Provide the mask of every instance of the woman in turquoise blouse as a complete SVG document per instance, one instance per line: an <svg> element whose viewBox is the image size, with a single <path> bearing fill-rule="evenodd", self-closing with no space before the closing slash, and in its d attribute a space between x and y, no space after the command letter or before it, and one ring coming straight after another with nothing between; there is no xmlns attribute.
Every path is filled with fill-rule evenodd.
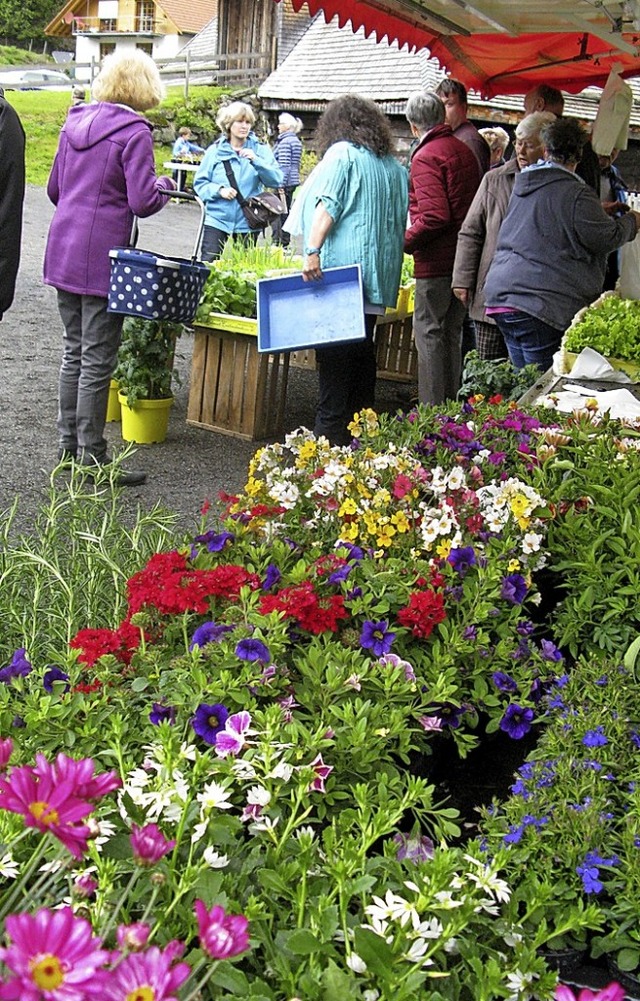
<svg viewBox="0 0 640 1001"><path fill-rule="evenodd" d="M319 399L314 434L326 436L332 444L345 445L352 441L347 427L358 410L375 407L376 365L373 338L376 316L396 305L403 257L403 242L407 216L408 184L406 171L392 155L393 139L388 120L374 102L356 95L343 95L329 103L318 125L315 146L322 159L300 190L285 228L294 233L302 233L304 238L303 278L308 281L322 280L322 268L360 264L364 288L366 340L317 349L319 380Z"/></svg>

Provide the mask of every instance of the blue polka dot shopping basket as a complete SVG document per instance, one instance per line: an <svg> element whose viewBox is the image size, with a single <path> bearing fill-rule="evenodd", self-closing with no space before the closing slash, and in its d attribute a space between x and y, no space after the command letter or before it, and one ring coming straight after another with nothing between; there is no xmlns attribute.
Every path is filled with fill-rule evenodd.
<svg viewBox="0 0 640 1001"><path fill-rule="evenodd" d="M189 323L193 320L210 269L197 258L204 217L203 206L200 202L202 216L193 258L187 259L160 255L133 247L115 248L110 251L111 265L110 286L108 296L108 312L150 319ZM180 196L199 201L187 193L168 191L172 197Z"/></svg>

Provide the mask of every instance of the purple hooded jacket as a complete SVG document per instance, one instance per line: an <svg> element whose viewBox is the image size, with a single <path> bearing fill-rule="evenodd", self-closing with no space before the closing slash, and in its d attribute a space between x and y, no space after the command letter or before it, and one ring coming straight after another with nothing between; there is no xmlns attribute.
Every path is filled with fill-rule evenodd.
<svg viewBox="0 0 640 1001"><path fill-rule="evenodd" d="M168 201L162 190L173 190L173 183L169 177L156 178L151 127L145 119L127 107L104 102L99 102L70 108L64 125L47 187L48 196L56 207L49 231L44 261L44 283L72 293L108 297L110 266L109 250L129 244L134 216L147 217L159 211Z"/></svg>

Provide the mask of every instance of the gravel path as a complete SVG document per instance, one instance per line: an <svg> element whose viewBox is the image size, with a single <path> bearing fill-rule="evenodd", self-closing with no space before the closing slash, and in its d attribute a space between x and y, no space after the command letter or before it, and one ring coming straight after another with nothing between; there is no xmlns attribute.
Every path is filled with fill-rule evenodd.
<svg viewBox="0 0 640 1001"><path fill-rule="evenodd" d="M10 506L18 496L17 525L27 528L45 494L57 451L56 417L57 376L61 353L61 324L57 310L55 290L42 284L41 273L46 234L53 210L43 188L29 186L26 196L22 259L15 302L0 324L0 354L2 375L0 437L0 511ZM159 500L178 513L186 530L192 530L205 497L215 501L220 490L235 491L244 483L247 464L258 444L211 432L185 424L192 340L187 334L178 343L177 367L183 383L175 389L176 400L171 412L167 442L158 445L140 446L132 464L148 472L147 483L141 488L124 490L125 503L133 512L138 504L149 509ZM191 203L170 203L159 215L142 221L139 246L190 257L198 222L198 209ZM316 373L297 370L291 374L287 400L287 430L312 422L316 388ZM114 448L122 447L118 424L108 424L106 434Z"/></svg>

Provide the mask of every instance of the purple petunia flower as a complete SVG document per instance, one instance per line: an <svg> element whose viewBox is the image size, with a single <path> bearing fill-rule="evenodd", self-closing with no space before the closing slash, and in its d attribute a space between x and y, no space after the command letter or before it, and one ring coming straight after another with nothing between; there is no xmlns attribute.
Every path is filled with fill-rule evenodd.
<svg viewBox="0 0 640 1001"><path fill-rule="evenodd" d="M166 706L161 703L154 702L149 715L149 720L154 725L158 725L162 722L168 722L170 725L174 725L176 717L176 709L170 706Z"/></svg>
<svg viewBox="0 0 640 1001"><path fill-rule="evenodd" d="M8 683L13 679L19 677L25 677L30 674L33 668L31 663L27 658L25 648L18 648L14 653L10 663L5 667L0 670L0 682Z"/></svg>
<svg viewBox="0 0 640 1001"><path fill-rule="evenodd" d="M357 562L364 559L364 552L361 547L359 547L350 542L341 540L336 544L336 548L345 548L349 553L349 559Z"/></svg>
<svg viewBox="0 0 640 1001"><path fill-rule="evenodd" d="M477 629L474 625L466 626L463 632L463 639L473 641L477 639Z"/></svg>
<svg viewBox="0 0 640 1001"><path fill-rule="evenodd" d="M54 682L61 681L65 682L64 691L68 691L70 686L69 683L69 676L59 668L55 666L50 666L45 671L43 678L43 688L49 693L53 693L54 687L53 689Z"/></svg>
<svg viewBox="0 0 640 1001"><path fill-rule="evenodd" d="M396 857L399 861L408 860L416 863L432 859L434 855L434 844L432 840L424 835L412 837L403 833L397 833L392 839L394 843L398 845Z"/></svg>
<svg viewBox="0 0 640 1001"><path fill-rule="evenodd" d="M526 582L523 576L519 574L511 574L503 578L501 589L501 597L505 600L513 604L522 604L527 593L527 587Z"/></svg>
<svg viewBox="0 0 640 1001"><path fill-rule="evenodd" d="M235 651L236 656L243 660L251 662L268 662L271 658L269 650L265 643L258 639L252 638L241 639L236 646Z"/></svg>
<svg viewBox="0 0 640 1001"><path fill-rule="evenodd" d="M432 718L438 718L441 722L442 726L447 726L451 729L457 729L460 725L461 721L467 710L467 706L457 706L450 703L444 703L431 709Z"/></svg>
<svg viewBox="0 0 640 1001"><path fill-rule="evenodd" d="M452 548L446 560L461 577L465 576L471 567L476 564L476 556L473 547Z"/></svg>
<svg viewBox="0 0 640 1001"><path fill-rule="evenodd" d="M528 637L534 632L535 628L534 623L530 621L520 621L516 627L516 632L520 635L524 637Z"/></svg>
<svg viewBox="0 0 640 1001"><path fill-rule="evenodd" d="M250 732L251 722L251 716L246 710L227 717L224 728L219 730L215 739L215 751L221 757L225 757L230 754L235 755L239 754L245 744L246 735Z"/></svg>
<svg viewBox="0 0 640 1001"><path fill-rule="evenodd" d="M518 686L515 680L509 675L503 672L497 671L492 674L492 679L495 686L501 691L514 693L518 691Z"/></svg>
<svg viewBox="0 0 640 1001"><path fill-rule="evenodd" d="M541 655L545 660L553 662L559 662L563 660L563 656L562 654L554 643L545 639L541 639L540 649Z"/></svg>
<svg viewBox="0 0 640 1001"><path fill-rule="evenodd" d="M594 747L603 746L608 744L608 738L604 735L603 726L598 726L593 730L587 731L582 740L582 744L588 747Z"/></svg>
<svg viewBox="0 0 640 1001"><path fill-rule="evenodd" d="M192 720L192 726L195 732L208 744L215 745L218 734L224 731L225 725L229 716L229 711L223 704L207 704L203 703L198 706Z"/></svg>
<svg viewBox="0 0 640 1001"><path fill-rule="evenodd" d="M204 623L194 631L189 648L192 651L197 647L201 648L212 642L219 642L225 634L233 631L234 626L228 625L219 625L212 621Z"/></svg>
<svg viewBox="0 0 640 1001"><path fill-rule="evenodd" d="M262 585L262 589L266 591L269 590L281 581L281 573L278 567L273 564L269 564L266 570Z"/></svg>
<svg viewBox="0 0 640 1001"><path fill-rule="evenodd" d="M532 722L534 718L534 711L530 708L524 708L515 703L511 703L508 707L499 725L501 730L506 733L513 739L521 739L530 731Z"/></svg>
<svg viewBox="0 0 640 1001"><path fill-rule="evenodd" d="M334 585L346 581L353 568L351 565L346 564L330 574L327 579L327 582Z"/></svg>
<svg viewBox="0 0 640 1001"><path fill-rule="evenodd" d="M219 533L212 531L206 533L195 538L195 542L205 544L208 551L213 552L221 552L227 545L232 543L236 539L233 533L226 531Z"/></svg>
<svg viewBox="0 0 640 1001"><path fill-rule="evenodd" d="M381 657L390 652L391 647L395 638L395 633L388 630L389 624L386 620L381 620L377 622L367 620L363 625L360 637L360 644L363 649L371 650L375 656Z"/></svg>

